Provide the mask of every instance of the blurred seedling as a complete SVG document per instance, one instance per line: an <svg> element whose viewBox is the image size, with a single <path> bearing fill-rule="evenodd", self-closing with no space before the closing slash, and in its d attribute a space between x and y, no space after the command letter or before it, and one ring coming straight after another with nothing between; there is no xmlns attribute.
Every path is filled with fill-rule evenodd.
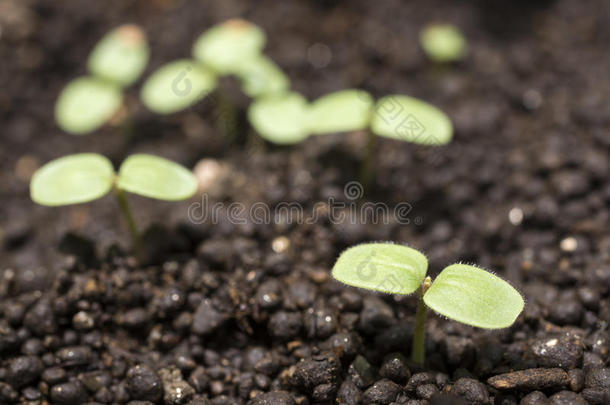
<svg viewBox="0 0 610 405"><path fill-rule="evenodd" d="M391 95L382 98L375 103L371 95L363 90L349 89L330 93L310 103L300 94L292 92L276 94L256 99L249 108L248 115L250 123L263 138L276 144L289 144L301 142L310 136L341 132L367 131L367 144L362 164L361 183L368 187L373 171L373 161L376 148L376 136L384 137L424 145L445 145L452 139L453 128L450 120L445 113L432 105L418 99L402 95Z"/></svg>
<svg viewBox="0 0 610 405"><path fill-rule="evenodd" d="M132 24L127 24L112 30L99 41L88 57L88 67L89 75L80 77L73 80L66 85L58 97L55 108L55 117L59 127L71 134L78 135L88 134L119 117L123 104L123 89L132 84L139 78L148 63L149 55L149 49L145 34L141 28Z"/></svg>
<svg viewBox="0 0 610 405"><path fill-rule="evenodd" d="M210 94L214 94L214 102L221 132L231 137L236 136L239 113L234 100L219 87L219 81L221 77L231 76L239 79L242 93L252 98L285 91L290 85L288 78L276 64L262 53L266 40L264 32L256 25L241 19L232 19L215 26L206 31L197 38L192 49L193 60L187 59L168 63L151 75L146 82L141 94L142 101L151 111L161 114L171 114L190 107Z"/></svg>
<svg viewBox="0 0 610 405"><path fill-rule="evenodd" d="M412 347L412 359L415 363L423 364L425 359L425 324L428 308L448 318L464 324L486 329L499 329L511 326L524 308L524 301L520 293L507 282L492 273L475 266L463 264L454 264L443 269L434 281L426 275L428 264L426 257L414 248L388 243L370 243L351 247L342 253L332 269L332 275L336 280L351 286L384 293L406 295L417 292L418 298Z"/></svg>
<svg viewBox="0 0 610 405"><path fill-rule="evenodd" d="M421 31L420 36L420 42L421 46L428 58L437 63L457 62L463 59L467 50L467 42L460 30L455 26L448 24L430 24Z"/></svg>
<svg viewBox="0 0 610 405"><path fill-rule="evenodd" d="M104 196L112 190L116 197L122 213L128 225L135 252L139 250L140 235L124 192L128 192L159 200L174 201L189 199L197 190L195 175L181 165L166 159L152 155L136 154L129 156L121 165L117 174L108 158L92 152L61 157L46 164L33 174L30 185L30 196L33 201L43 206L61 206L79 204L95 200Z"/></svg>

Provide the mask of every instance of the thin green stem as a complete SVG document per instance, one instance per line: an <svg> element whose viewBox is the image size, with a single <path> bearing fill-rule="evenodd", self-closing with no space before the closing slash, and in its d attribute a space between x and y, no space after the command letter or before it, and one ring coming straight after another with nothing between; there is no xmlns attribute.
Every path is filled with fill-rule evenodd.
<svg viewBox="0 0 610 405"><path fill-rule="evenodd" d="M370 129L367 132L367 141L364 160L363 160L361 168L361 176L360 176L362 185L365 190L369 189L371 183L373 172L373 167L374 157L376 150L376 137Z"/></svg>
<svg viewBox="0 0 610 405"><path fill-rule="evenodd" d="M423 299L424 295L430 286L431 285L431 281L430 277L426 277L418 290L418 303L416 313L414 332L412 348L412 361L418 364L423 364L425 360L425 323L428 309Z"/></svg>
<svg viewBox="0 0 610 405"><path fill-rule="evenodd" d="M134 219L131 211L124 191L115 186L114 188L114 192L117 198L118 203L122 213L127 223L131 237L132 241L132 245L135 252L139 254L140 246L140 235L138 231L137 226Z"/></svg>

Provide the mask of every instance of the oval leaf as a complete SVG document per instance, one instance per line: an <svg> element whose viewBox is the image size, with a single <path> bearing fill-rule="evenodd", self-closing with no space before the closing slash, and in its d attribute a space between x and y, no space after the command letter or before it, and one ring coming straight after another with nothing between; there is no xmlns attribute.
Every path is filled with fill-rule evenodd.
<svg viewBox="0 0 610 405"><path fill-rule="evenodd" d="M144 31L136 25L130 24L126 24L113 30L103 37L93 50L89 56L88 65L90 72L95 75L114 82L122 86L126 86L136 81L140 76L148 63L149 57L149 49Z"/></svg>
<svg viewBox="0 0 610 405"><path fill-rule="evenodd" d="M262 137L271 142L279 144L291 144L299 142L305 139L308 135L306 124L307 108L307 102L304 97L297 93L291 93L276 95L272 95L255 100L250 106L248 110L248 117L251 124Z"/></svg>
<svg viewBox="0 0 610 405"><path fill-rule="evenodd" d="M241 79L243 92L251 97L257 97L282 92L288 89L289 85L289 80L282 70L272 61L263 55L260 55L244 66L239 69L237 76Z"/></svg>
<svg viewBox="0 0 610 405"><path fill-rule="evenodd" d="M122 103L122 94L120 88L112 83L91 77L81 77L70 82L62 91L58 98L55 108L55 115L58 125L67 132L77 135L89 133L97 129L109 121L120 108Z"/></svg>
<svg viewBox="0 0 610 405"><path fill-rule="evenodd" d="M457 61L462 59L466 52L466 41L461 32L454 26L446 24L433 24L426 27L422 32L420 36L420 42L423 49L429 58L434 61L440 63Z"/></svg>
<svg viewBox="0 0 610 405"><path fill-rule="evenodd" d="M320 134L351 131L364 129L368 127L370 122L373 104L373 99L367 92L360 90L344 90L331 93L320 98L313 102L310 107L309 118L309 126L312 133L316 134Z"/></svg>
<svg viewBox="0 0 610 405"><path fill-rule="evenodd" d="M146 107L152 111L161 114L170 114L188 108L214 90L216 86L216 78L214 74L201 66L195 61L185 59L172 62L162 66L147 79L141 91L141 98Z"/></svg>
<svg viewBox="0 0 610 405"><path fill-rule="evenodd" d="M405 246L386 243L370 243L352 247L343 252L333 267L332 274L336 280L351 286L393 294L410 294L417 290L425 277L428 265L426 257L417 250Z"/></svg>
<svg viewBox="0 0 610 405"><path fill-rule="evenodd" d="M193 47L193 56L198 60L221 74L235 73L243 66L255 57L260 54L265 44L266 39L263 31L257 26L251 23L241 19L231 19L221 24L214 26L199 36Z"/></svg>
<svg viewBox="0 0 610 405"><path fill-rule="evenodd" d="M82 203L94 200L103 196L112 188L114 177L114 170L110 161L102 155L86 153L66 156L49 162L35 172L30 183L30 194L33 201L39 204L49 206L58 206Z"/></svg>
<svg viewBox="0 0 610 405"><path fill-rule="evenodd" d="M489 329L505 328L511 326L524 307L524 302L520 293L504 280L478 267L461 264L455 264L445 268L433 282L431 286L424 296L424 302L432 309L442 315L468 325Z"/></svg>
<svg viewBox="0 0 610 405"><path fill-rule="evenodd" d="M371 124L371 130L377 135L419 144L432 145L447 144L451 139L453 131L451 122L447 115L437 108L423 101L411 97L399 95L393 95L382 98L377 102Z"/></svg>
<svg viewBox="0 0 610 405"><path fill-rule="evenodd" d="M128 157L122 164L120 168L117 180L117 186L121 189L136 194L151 198L172 201L183 200L188 198L195 194L197 187L195 176L188 170L184 167L174 162L157 156L144 154L136 154Z"/></svg>

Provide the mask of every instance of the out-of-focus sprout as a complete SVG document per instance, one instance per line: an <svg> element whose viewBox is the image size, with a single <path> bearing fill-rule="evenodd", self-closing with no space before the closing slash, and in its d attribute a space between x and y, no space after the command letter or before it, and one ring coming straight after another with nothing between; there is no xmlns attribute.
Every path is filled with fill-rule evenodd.
<svg viewBox="0 0 610 405"><path fill-rule="evenodd" d="M466 40L460 30L453 25L445 24L431 24L424 28L420 34L420 43L424 51L429 58L435 62L442 63L459 61L465 56L467 48Z"/></svg>
<svg viewBox="0 0 610 405"><path fill-rule="evenodd" d="M149 50L145 34L141 28L132 24L127 24L114 29L103 37L91 52L88 59L88 68L91 75L75 79L68 83L61 92L57 100L55 108L55 116L59 127L71 134L80 135L92 132L106 124L121 109L123 96L122 89L136 81L144 70L149 60Z"/></svg>

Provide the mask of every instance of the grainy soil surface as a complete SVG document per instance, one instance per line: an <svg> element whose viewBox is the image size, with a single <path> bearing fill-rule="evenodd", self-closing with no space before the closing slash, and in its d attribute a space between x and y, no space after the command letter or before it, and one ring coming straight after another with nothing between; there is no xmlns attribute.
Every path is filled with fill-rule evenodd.
<svg viewBox="0 0 610 405"><path fill-rule="evenodd" d="M5 0L0 1L0 239L0 404L135 404L247 405L610 404L610 123L610 6L606 0L574 1L279 1L112 0L103 1ZM314 137L295 147L277 147L262 143L244 123L242 110L237 112L239 136L231 140L219 134L213 97L182 113L160 118L146 111L137 98L142 79L128 91L129 125L109 126L89 136L71 137L54 125L53 110L56 96L66 82L85 71L86 55L98 39L111 28L128 21L143 25L149 37L153 57L144 77L165 62L189 55L193 40L205 29L230 17L244 17L262 26L268 34L267 53L288 73L294 88L311 99L341 88L362 87L378 97L394 93L412 94L443 108L455 123L455 138L449 146L432 149L383 139L376 154L374 187L360 200L353 195L366 138L359 133ZM477 263L505 277L522 291L526 309L510 329L488 332L429 315L426 363L420 367L408 362L416 298L370 294L332 282L329 272L340 251L355 243L389 239L427 252L432 274L457 261ZM181 204L130 198L138 222L146 231L143 259L131 256L126 230L111 195L91 204L62 208L42 208L29 201L28 182L33 170L54 157L84 151L104 153L116 164L133 152L156 153L191 167L205 157L214 177L202 195ZM471 49L463 63L436 67L425 58L416 41L420 28L433 21L452 22L464 31ZM332 203L344 202L348 214L366 201L410 208L386 222L337 220L328 214ZM230 203L266 205L273 214L280 203L299 203L312 221L231 217ZM213 203L221 207L216 218L202 216ZM227 80L227 95L235 85Z"/></svg>

